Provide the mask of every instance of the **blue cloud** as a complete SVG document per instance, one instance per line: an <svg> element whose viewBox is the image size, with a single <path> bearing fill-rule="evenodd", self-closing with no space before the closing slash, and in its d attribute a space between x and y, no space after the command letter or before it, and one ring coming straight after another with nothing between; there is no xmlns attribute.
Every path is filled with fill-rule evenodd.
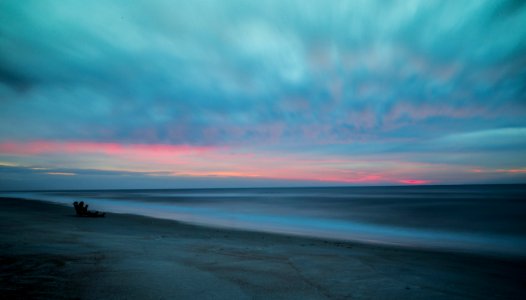
<svg viewBox="0 0 526 300"><path fill-rule="evenodd" d="M284 150L312 147L328 154L344 150L348 153L384 152L406 153L416 143L423 152L441 142L439 148L447 148L449 136L464 133L526 127L526 7L519 1L298 1L196 1L176 3L162 0L148 1L23 1L7 0L0 3L0 140L91 140L130 143L208 144L246 147L265 146ZM492 143L492 136L476 138L482 144ZM515 158L525 148L515 144ZM481 145L481 151L499 151Z"/></svg>

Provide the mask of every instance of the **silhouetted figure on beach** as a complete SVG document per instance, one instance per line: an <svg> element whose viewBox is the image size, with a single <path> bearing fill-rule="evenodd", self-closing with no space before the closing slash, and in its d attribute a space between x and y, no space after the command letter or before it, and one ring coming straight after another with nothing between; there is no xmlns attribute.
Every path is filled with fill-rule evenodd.
<svg viewBox="0 0 526 300"><path fill-rule="evenodd" d="M76 212L77 216L82 217L104 217L106 213L102 213L97 211L90 211L89 212L87 203L86 206L82 200L79 204L79 202L75 201L73 204L74 207Z"/></svg>

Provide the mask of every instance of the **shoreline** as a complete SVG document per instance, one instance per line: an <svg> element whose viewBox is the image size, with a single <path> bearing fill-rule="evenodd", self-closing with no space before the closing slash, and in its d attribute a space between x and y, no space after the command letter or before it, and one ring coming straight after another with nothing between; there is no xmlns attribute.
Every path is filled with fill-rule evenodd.
<svg viewBox="0 0 526 300"><path fill-rule="evenodd" d="M415 299L446 298L453 299L478 298L495 298L518 299L526 293L526 261L521 258L507 258L433 251L277 234L209 227L140 216L108 213L103 219L75 218L73 208L41 201L0 198L1 235L0 244L2 294L15 298L21 295L25 298L142 299L198 298L203 299L297 298L312 299L378 298Z"/></svg>
<svg viewBox="0 0 526 300"><path fill-rule="evenodd" d="M371 223L360 221L355 222L341 219L306 219L302 216L292 215L288 217L255 215L260 220L254 222L244 214L230 213L230 219L224 217L225 211L216 211L222 218L197 212L187 214L183 211L171 211L169 207L155 207L158 203L153 203L154 209L140 209L134 208L136 203L132 201L128 203L120 203L116 206L104 199L85 199L103 211L116 214L132 215L164 220L169 220L185 224L215 229L234 230L318 239L383 247L434 252L463 253L470 255L476 255L496 257L507 257L512 256L518 259L526 259L526 240L520 234L496 234L492 232L487 232L431 227L421 228L417 226L398 226L393 224ZM18 195L0 194L0 198L13 198L30 201L41 201L70 207L75 198L71 197L41 195L28 193L23 193ZM315 226L307 226L310 221L314 221ZM336 230L326 230L331 227Z"/></svg>

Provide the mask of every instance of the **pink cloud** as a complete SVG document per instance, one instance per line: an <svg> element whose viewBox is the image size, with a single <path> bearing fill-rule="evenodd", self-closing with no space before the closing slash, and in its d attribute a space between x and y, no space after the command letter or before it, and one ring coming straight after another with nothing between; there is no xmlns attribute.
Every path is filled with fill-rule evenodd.
<svg viewBox="0 0 526 300"><path fill-rule="evenodd" d="M522 173L526 174L526 169L498 169L500 170L496 170L496 172L503 173L519 174Z"/></svg>

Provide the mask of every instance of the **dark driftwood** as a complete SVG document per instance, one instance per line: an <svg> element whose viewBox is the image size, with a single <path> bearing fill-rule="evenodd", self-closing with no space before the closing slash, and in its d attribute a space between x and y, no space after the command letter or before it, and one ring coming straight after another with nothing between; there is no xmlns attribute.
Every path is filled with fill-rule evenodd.
<svg viewBox="0 0 526 300"><path fill-rule="evenodd" d="M77 216L80 217L104 217L106 213L102 212L94 211L89 211L88 208L88 204L84 205L84 201L79 202L75 201L73 204Z"/></svg>

